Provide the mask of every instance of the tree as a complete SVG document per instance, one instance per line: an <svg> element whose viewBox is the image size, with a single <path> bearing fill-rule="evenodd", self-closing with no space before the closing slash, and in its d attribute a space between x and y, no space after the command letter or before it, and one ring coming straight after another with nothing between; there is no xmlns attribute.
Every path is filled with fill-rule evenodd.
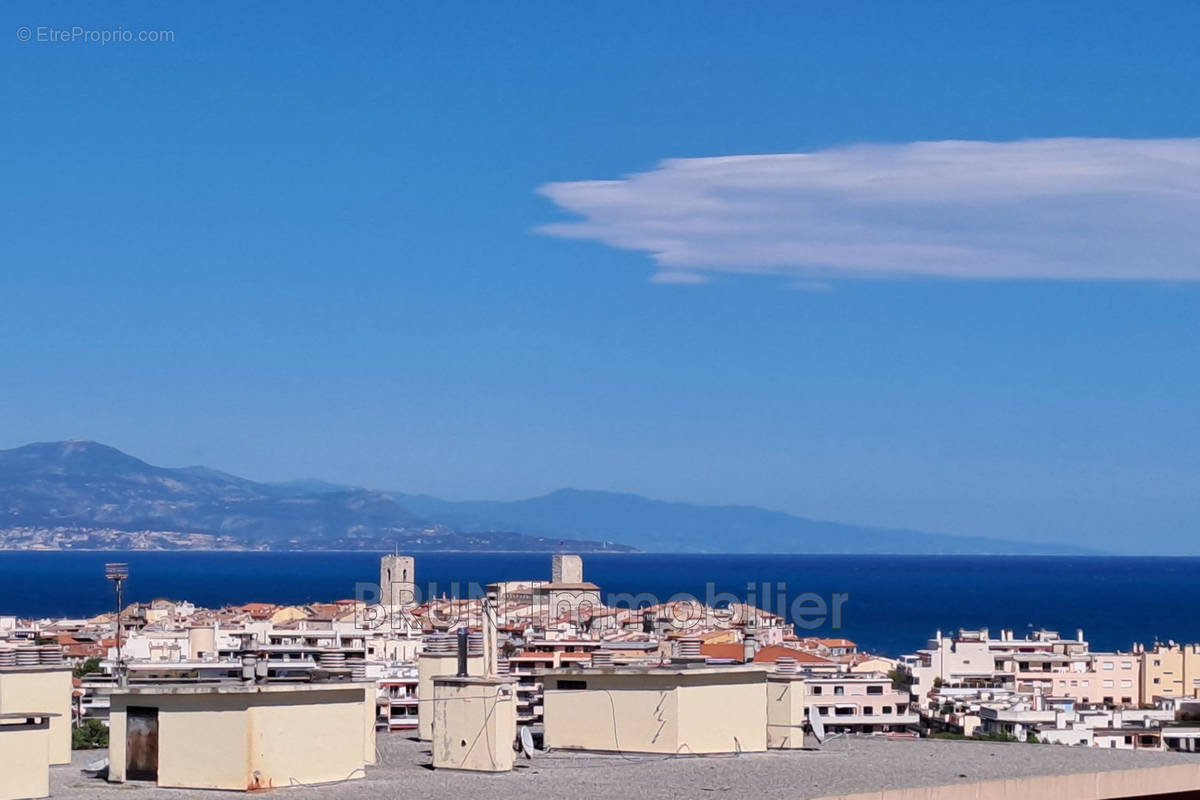
<svg viewBox="0 0 1200 800"><path fill-rule="evenodd" d="M81 678L86 675L99 672L101 663L99 658L93 657L87 659L74 667L73 671L74 677Z"/></svg>
<svg viewBox="0 0 1200 800"><path fill-rule="evenodd" d="M86 750L107 748L109 743L109 730L101 721L94 719L85 719L80 726L73 729L72 740L72 748L78 750Z"/></svg>
<svg viewBox="0 0 1200 800"><path fill-rule="evenodd" d="M893 669L888 672L888 676L892 682L892 688L898 691L911 690L911 676L907 671L899 669Z"/></svg>

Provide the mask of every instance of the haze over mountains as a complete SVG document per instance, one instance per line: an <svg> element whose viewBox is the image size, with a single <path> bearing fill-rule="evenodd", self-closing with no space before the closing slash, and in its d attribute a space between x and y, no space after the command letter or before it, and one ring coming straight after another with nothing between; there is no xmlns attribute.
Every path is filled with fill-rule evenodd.
<svg viewBox="0 0 1200 800"><path fill-rule="evenodd" d="M866 527L814 520L749 506L708 506L652 500L637 495L567 489L521 501L447 501L433 497L338 486L321 481L302 480L279 484L260 483L205 467L166 468L154 466L105 445L85 440L34 444L0 452L0 549L222 549L515 550L637 550L669 552L991 554L1067 554L1084 552L1081 548L1053 543L1036 543Z"/></svg>

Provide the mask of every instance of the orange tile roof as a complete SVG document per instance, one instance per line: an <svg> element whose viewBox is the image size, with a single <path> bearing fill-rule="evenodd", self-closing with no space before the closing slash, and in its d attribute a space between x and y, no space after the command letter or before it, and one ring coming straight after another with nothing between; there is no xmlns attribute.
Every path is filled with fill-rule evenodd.
<svg viewBox="0 0 1200 800"><path fill-rule="evenodd" d="M744 657L744 648L743 644L737 643L716 644L702 643L700 646L700 652L703 656L711 658L728 659L742 662Z"/></svg>
<svg viewBox="0 0 1200 800"><path fill-rule="evenodd" d="M823 665L835 665L836 662L812 654L807 652L777 645L762 647L756 654L753 660L756 663L774 663L781 657L790 657L800 664Z"/></svg>

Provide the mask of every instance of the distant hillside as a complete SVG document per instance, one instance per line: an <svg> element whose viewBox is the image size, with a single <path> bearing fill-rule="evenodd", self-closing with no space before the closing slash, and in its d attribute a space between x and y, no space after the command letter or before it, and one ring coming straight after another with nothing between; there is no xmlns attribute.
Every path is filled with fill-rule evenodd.
<svg viewBox="0 0 1200 800"><path fill-rule="evenodd" d="M808 519L781 512L746 506L708 506L653 500L631 494L566 489L530 499L510 502L474 501L454 502L426 496L396 494L397 501L421 516L466 531L510 529L541 536L570 536L632 544L643 550L667 552L925 554L1081 554L1085 549L1057 543L1035 543L860 526Z"/></svg>
<svg viewBox="0 0 1200 800"><path fill-rule="evenodd" d="M567 489L518 502L447 501L427 496L383 492L310 480L276 484L260 483L203 466L168 468L154 466L105 445L85 440L35 444L0 452L0 549L153 549L212 548L216 549L525 550L640 550L666 552L864 554L1079 554L1086 550L1056 543L1036 543L866 527L811 519L748 506L708 506L652 500L637 495Z"/></svg>
<svg viewBox="0 0 1200 800"><path fill-rule="evenodd" d="M561 536L552 541L503 529L464 533L451 526L425 520L382 492L300 481L282 485L263 484L204 467L166 468L153 466L113 448L87 440L34 444L0 452L0 548L41 549L86 548L102 549L211 547L215 548L424 550L456 549L554 550ZM586 551L603 548L601 543L571 541L569 547Z"/></svg>

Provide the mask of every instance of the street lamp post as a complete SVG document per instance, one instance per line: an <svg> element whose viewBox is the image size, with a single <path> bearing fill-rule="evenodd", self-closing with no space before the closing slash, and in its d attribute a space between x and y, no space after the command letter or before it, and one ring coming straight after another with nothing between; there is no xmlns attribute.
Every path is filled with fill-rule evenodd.
<svg viewBox="0 0 1200 800"><path fill-rule="evenodd" d="M121 621L123 589L123 582L128 578L129 572L127 563L105 563L105 577L115 585L116 603L116 672L118 685L123 685L125 678L122 659L122 625Z"/></svg>

